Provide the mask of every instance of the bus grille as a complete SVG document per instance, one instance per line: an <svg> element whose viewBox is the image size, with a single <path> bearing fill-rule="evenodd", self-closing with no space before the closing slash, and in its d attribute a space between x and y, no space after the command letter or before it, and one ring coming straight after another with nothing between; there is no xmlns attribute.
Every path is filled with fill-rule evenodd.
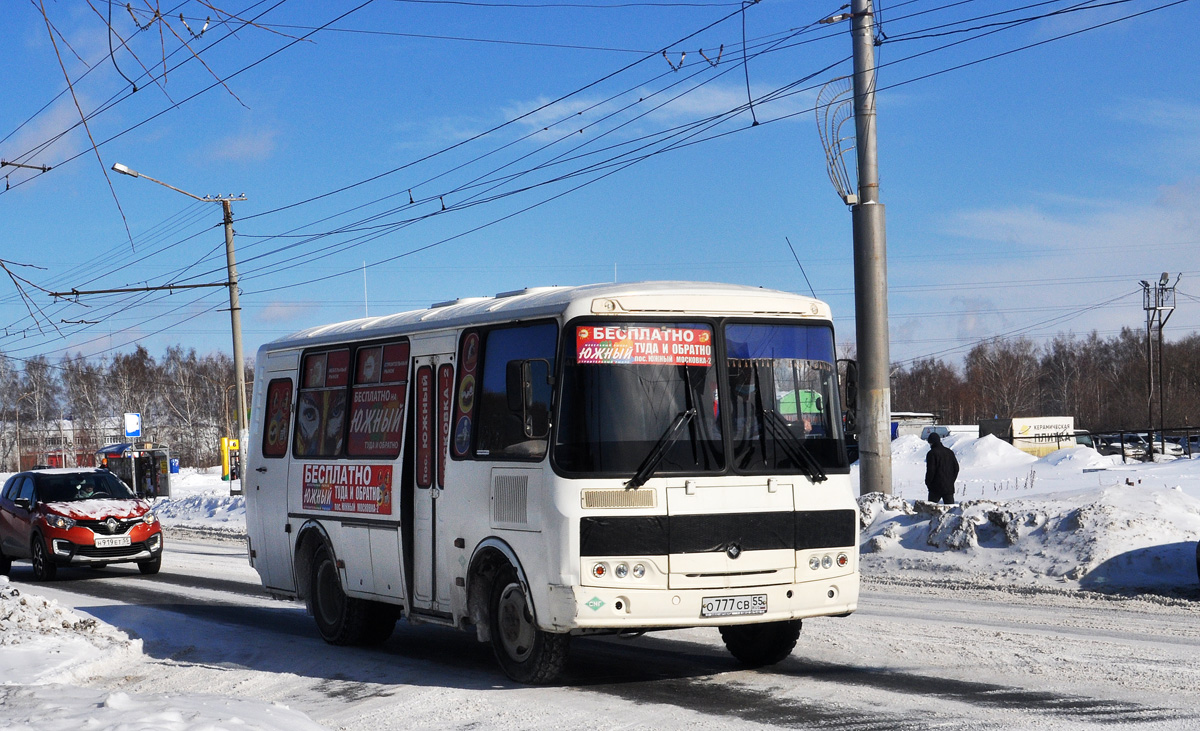
<svg viewBox="0 0 1200 731"><path fill-rule="evenodd" d="M523 526L528 524L527 508L528 490L528 477L523 475L497 475L494 480L492 503L493 511L493 522L497 524L519 525Z"/></svg>
<svg viewBox="0 0 1200 731"><path fill-rule="evenodd" d="M623 489L586 489L581 492L582 508L604 509L625 508L654 508L657 504L656 498L657 492L651 489L641 489L631 490Z"/></svg>

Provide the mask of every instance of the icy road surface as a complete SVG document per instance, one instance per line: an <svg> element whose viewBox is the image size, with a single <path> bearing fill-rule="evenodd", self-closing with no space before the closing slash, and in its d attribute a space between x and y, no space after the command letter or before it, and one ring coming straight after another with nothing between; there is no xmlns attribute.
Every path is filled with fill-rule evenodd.
<svg viewBox="0 0 1200 731"><path fill-rule="evenodd" d="M713 629L663 632L631 640L576 639L565 680L556 687L524 687L509 682L497 669L487 646L476 643L472 634L400 622L395 635L380 649L334 648L320 640L302 605L265 598L240 542L172 536L158 576L141 576L135 568L64 569L54 584L34 584L28 563L13 565L13 585L93 616L143 641L142 656L113 656L127 667L96 667L76 684L118 699L202 694L280 704L330 729L489 728L814 728L846 730L960 728L1200 728L1200 610L1186 599L1126 599L1044 590L999 591L944 583L866 581L859 611L850 617L807 620L796 652L780 665L760 671L742 671L726 653ZM8 712L21 715L24 695L14 692L3 699Z"/></svg>

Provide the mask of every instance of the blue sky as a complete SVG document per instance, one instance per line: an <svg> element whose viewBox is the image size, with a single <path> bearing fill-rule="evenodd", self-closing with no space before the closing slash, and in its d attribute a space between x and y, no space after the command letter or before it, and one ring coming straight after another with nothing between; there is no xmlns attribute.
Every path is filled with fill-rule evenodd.
<svg viewBox="0 0 1200 731"><path fill-rule="evenodd" d="M849 71L849 27L815 24L841 5L807 0L765 0L740 12L740 3L375 0L371 2L253 2L217 6L257 25L235 27L197 0L141 1L137 27L124 4L113 4L113 56L103 2L48 2L45 9L79 104L87 113L99 160L82 129L43 16L34 5L13 4L0 31L0 88L0 159L54 168L45 174L5 166L0 254L14 272L49 291L222 281L224 255L219 204L197 202L149 182L105 172L115 161L195 194L246 194L234 207L246 350L303 327L531 286L654 279L727 281L809 293L786 241L790 238L815 293L832 305L840 343L852 343L854 328L850 216L828 180L813 107L821 84ZM933 355L955 361L984 337L1026 335L1040 342L1064 332L1111 334L1145 325L1138 280L1183 273L1168 338L1192 332L1200 321L1200 267L1195 265L1200 184L1200 98L1192 30L1200 25L1200 4L1167 0L1119 2L884 0L877 103L882 200L887 208L892 357L897 361ZM0 297L0 350L17 357L122 351L141 341L156 356L177 342L204 352L230 349L226 294L220 289L85 298L62 304L27 286L34 311L8 286Z"/></svg>

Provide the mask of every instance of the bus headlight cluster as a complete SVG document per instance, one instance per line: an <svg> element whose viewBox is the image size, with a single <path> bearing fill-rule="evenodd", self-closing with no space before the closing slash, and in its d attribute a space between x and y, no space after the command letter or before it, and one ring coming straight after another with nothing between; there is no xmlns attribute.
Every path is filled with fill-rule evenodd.
<svg viewBox="0 0 1200 731"><path fill-rule="evenodd" d="M836 564L839 568L843 568L847 566L849 562L849 556L845 553L840 553L835 557L829 554L823 556L811 555L808 561L809 568L812 570L825 569L830 569Z"/></svg>
<svg viewBox="0 0 1200 731"><path fill-rule="evenodd" d="M631 566L624 561L615 565L611 570L613 576L617 579L625 579L631 575L636 579L642 579L646 573L646 568L644 564L638 563ZM608 577L610 570L608 564L603 562L596 562L591 569L592 576L597 579L602 579Z"/></svg>

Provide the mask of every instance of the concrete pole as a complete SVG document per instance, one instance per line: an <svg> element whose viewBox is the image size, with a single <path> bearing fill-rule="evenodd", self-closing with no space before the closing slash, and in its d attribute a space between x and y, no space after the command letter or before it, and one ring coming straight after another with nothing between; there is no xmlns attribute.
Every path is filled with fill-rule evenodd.
<svg viewBox="0 0 1200 731"><path fill-rule="evenodd" d="M876 133L873 11L871 0L852 0L852 24L854 71L853 81L858 177L858 203L852 207L857 351L859 373L858 412L860 464L860 493L878 492L892 494L890 372L885 225L885 210L880 200Z"/></svg>
<svg viewBox="0 0 1200 731"><path fill-rule="evenodd" d="M233 344L233 355L238 402L238 434L240 449L248 438L247 404L238 285L238 275L236 269L231 201L222 199L224 218L230 310Z"/></svg>

